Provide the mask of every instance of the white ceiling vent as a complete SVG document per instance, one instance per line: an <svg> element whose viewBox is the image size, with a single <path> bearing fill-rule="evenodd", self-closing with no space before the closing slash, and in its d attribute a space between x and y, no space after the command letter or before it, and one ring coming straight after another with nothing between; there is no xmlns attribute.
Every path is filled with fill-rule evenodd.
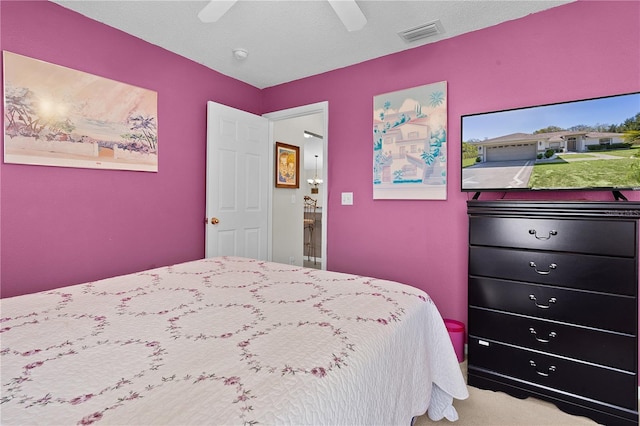
<svg viewBox="0 0 640 426"><path fill-rule="evenodd" d="M444 31L440 20L437 20L424 24L405 30L398 32L398 34L405 42L410 43L426 38L435 36L443 33Z"/></svg>

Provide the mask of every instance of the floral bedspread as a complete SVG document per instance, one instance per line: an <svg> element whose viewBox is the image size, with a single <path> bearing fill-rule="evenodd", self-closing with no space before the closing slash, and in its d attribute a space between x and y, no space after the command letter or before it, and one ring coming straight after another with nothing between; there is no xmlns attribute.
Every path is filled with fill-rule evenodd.
<svg viewBox="0 0 640 426"><path fill-rule="evenodd" d="M339 424L410 424L413 416L424 414L430 402L438 411L429 415L438 419L452 410L451 397L465 399L468 393L443 321L431 299L420 289L388 281L235 257L225 257L201 260L66 288L1 300L0 351L1 392L0 421L3 425L67 424L174 425Z"/></svg>

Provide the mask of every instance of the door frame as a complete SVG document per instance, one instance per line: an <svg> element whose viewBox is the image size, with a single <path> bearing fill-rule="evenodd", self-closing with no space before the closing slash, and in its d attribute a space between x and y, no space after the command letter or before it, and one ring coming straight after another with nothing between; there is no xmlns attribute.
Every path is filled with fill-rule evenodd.
<svg viewBox="0 0 640 426"><path fill-rule="evenodd" d="M328 167L328 121L329 107L328 100L316 103L287 109L261 115L269 120L269 142L271 146L269 150L269 175L273 180L275 175L274 160L274 148L275 144L274 131L274 122L320 113L323 113L323 159L322 178L325 186L327 185ZM322 193L322 210L321 219L323 225L321 229L322 246L321 247L322 269L327 269L327 224L328 202L328 190L325 189ZM273 222L273 211L270 210L268 228L268 259L272 260ZM271 210L273 210L273 190L269 192L268 201ZM273 189L274 184L270 185Z"/></svg>

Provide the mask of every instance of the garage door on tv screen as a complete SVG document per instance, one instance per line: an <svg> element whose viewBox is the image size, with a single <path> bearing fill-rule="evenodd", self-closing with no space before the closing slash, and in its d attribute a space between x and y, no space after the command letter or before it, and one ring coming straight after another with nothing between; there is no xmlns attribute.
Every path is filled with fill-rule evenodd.
<svg viewBox="0 0 640 426"><path fill-rule="evenodd" d="M462 190L478 192L488 191L565 190L634 190L640 188L640 92L505 110L463 115L461 119L462 147Z"/></svg>

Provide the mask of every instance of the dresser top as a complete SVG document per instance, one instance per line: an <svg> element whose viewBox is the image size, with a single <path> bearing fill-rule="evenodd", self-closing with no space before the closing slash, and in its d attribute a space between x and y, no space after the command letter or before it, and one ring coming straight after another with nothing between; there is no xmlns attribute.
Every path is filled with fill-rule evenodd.
<svg viewBox="0 0 640 426"><path fill-rule="evenodd" d="M468 214L510 215L525 216L582 217L586 218L615 219L640 219L640 202L618 201L539 201L499 200L484 201L476 200L467 200Z"/></svg>

